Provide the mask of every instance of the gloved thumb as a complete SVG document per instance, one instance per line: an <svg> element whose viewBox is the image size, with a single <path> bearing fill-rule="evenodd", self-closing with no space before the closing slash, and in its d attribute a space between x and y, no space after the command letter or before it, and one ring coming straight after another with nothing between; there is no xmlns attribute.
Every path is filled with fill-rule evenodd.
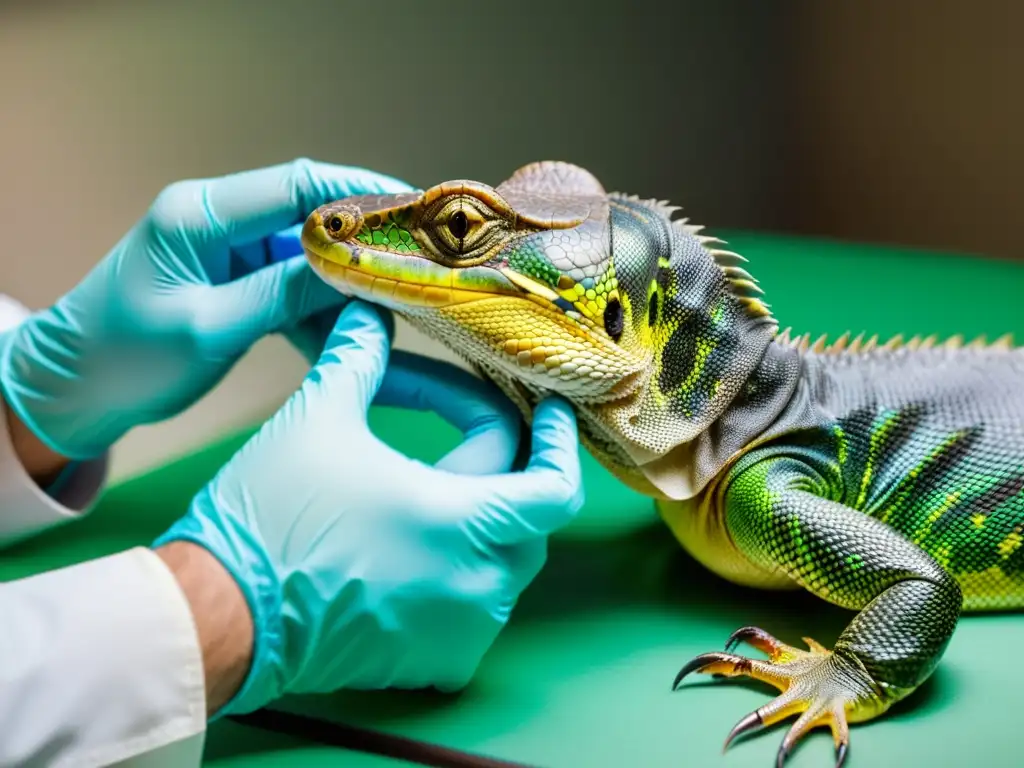
<svg viewBox="0 0 1024 768"><path fill-rule="evenodd" d="M318 312L343 305L346 298L319 278L303 257L299 256L257 270L232 282L213 287L215 296L204 302L216 316L208 319L217 327L233 335L242 348L246 349L264 336L287 328L294 327Z"/></svg>
<svg viewBox="0 0 1024 768"><path fill-rule="evenodd" d="M532 429L532 449L528 465L524 471L489 477L464 477L460 482L477 485L482 498L487 499L491 514L478 522L494 544L500 546L518 545L550 535L572 521L582 506L585 498L580 460L577 422L571 406L561 398L549 397L540 403L534 413Z"/></svg>
<svg viewBox="0 0 1024 768"><path fill-rule="evenodd" d="M320 393L329 398L339 408L363 415L367 412L383 380L387 368L394 331L394 322L391 314L382 308L362 301L354 300L349 303L340 314L327 339L319 359L306 376L307 382L313 382Z"/></svg>

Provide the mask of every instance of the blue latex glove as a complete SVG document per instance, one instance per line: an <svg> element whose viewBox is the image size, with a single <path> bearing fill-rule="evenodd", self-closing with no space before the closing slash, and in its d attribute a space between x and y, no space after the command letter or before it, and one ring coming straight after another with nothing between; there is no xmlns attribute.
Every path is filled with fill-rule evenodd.
<svg viewBox="0 0 1024 768"><path fill-rule="evenodd" d="M428 687L451 691L467 684L521 594L546 560L546 535L571 520L583 503L576 420L564 400L546 400L536 412L530 462L525 472L509 472L518 444L520 417L496 389L453 366L397 352L389 354L388 330L377 308L355 301L343 310L320 358L296 393L195 497L187 514L153 546L184 538L209 549L242 586L255 621L255 647L250 672L240 691L217 715L250 712L287 693L323 693L341 688ZM367 424L367 410L372 402L433 410L464 432L465 440L433 466L408 458L374 437Z"/></svg>
<svg viewBox="0 0 1024 768"><path fill-rule="evenodd" d="M75 460L101 455L130 428L171 417L191 405L222 379L232 366L260 337L275 331L297 332L304 318L329 306L341 307L342 296L318 279L301 256L244 275L246 260L273 233L302 221L314 207L346 195L409 190L402 182L361 169L299 161L214 179L181 181L163 190L144 217L72 291L0 338L0 389L14 411L50 449ZM73 247L73 233L55 231L51 247Z"/></svg>

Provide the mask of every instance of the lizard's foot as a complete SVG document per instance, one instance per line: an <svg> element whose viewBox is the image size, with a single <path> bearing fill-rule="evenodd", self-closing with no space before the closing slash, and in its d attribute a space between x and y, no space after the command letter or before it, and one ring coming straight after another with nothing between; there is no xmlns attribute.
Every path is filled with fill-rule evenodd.
<svg viewBox="0 0 1024 768"><path fill-rule="evenodd" d="M739 735L766 727L793 715L800 714L780 745L776 765L781 766L798 741L814 727L827 725L831 728L836 748L836 768L844 763L849 745L848 723L867 720L879 715L884 708L879 689L859 662L848 654L834 653L810 638L802 638L810 650L806 651L785 644L764 631L754 627L745 627L733 633L726 644L725 651L701 654L685 665L676 676L672 689L677 688L682 679L693 672L730 677L747 676L769 684L781 691L781 695L741 719L728 735L724 745L724 749ZM731 652L742 641L769 655L769 660L750 659Z"/></svg>

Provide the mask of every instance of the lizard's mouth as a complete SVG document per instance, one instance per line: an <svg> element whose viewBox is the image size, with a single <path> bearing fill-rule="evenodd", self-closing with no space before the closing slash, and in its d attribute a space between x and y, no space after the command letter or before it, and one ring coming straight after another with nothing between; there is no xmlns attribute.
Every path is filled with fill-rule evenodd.
<svg viewBox="0 0 1024 768"><path fill-rule="evenodd" d="M328 232L322 212L316 210L306 219L300 239L307 259L314 270L323 280L344 294L375 302L396 311L423 308L437 309L496 297L512 297L525 298L525 292L497 269L486 266L453 268L442 265L413 251L392 249L386 244L363 245L351 236L361 223L346 218L344 230Z"/></svg>

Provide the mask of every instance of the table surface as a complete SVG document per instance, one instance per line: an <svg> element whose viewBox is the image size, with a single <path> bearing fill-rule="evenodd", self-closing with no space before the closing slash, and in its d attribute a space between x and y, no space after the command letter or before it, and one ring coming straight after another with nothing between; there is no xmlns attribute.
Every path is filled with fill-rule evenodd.
<svg viewBox="0 0 1024 768"><path fill-rule="evenodd" d="M694 654L721 647L732 629L753 623L795 643L808 634L829 646L851 615L803 593L771 594L731 586L703 570L677 547L646 499L619 484L585 454L586 505L579 519L552 540L548 565L523 596L513 618L488 655L472 685L459 695L393 692L351 693L286 700L285 708L466 751L536 766L756 766L772 765L785 725L737 743L722 757L723 736L741 716L769 700L767 688L700 680L672 693L671 681L679 667ZM1024 341L1024 267L1014 264L888 248L729 232L730 246L747 255L780 321L800 332L965 335L1013 333ZM1024 616L1009 614L964 617L938 671L920 691L881 720L853 728L848 766L901 765L954 766L980 760L991 766L1021 764L1017 723L1024 696L1024 667L1015 655L1024 645ZM8 550L0 559L0 579L11 579L149 542L183 511L192 495L249 435L245 432L111 488L89 519ZM408 764L264 732L229 721L210 728L206 753L210 766L387 766ZM372 427L387 442L420 459L437 459L459 439L453 428L430 415L375 408ZM808 737L786 765L831 766L831 738L824 728Z"/></svg>

